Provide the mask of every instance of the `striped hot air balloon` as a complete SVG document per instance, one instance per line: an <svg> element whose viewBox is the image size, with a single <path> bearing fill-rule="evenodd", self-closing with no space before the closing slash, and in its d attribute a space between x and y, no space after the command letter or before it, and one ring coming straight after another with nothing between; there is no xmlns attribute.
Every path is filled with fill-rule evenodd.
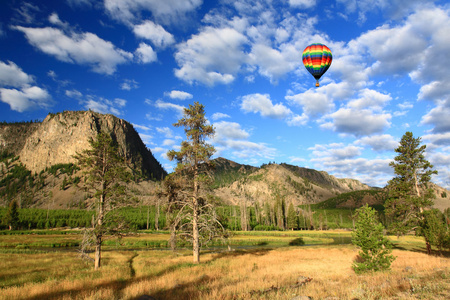
<svg viewBox="0 0 450 300"><path fill-rule="evenodd" d="M322 44L318 43L314 43L306 47L304 51L302 57L303 63L308 71L313 75L316 80L316 87L319 87L319 80L324 73L328 70L331 64L332 60L332 54L329 48Z"/></svg>

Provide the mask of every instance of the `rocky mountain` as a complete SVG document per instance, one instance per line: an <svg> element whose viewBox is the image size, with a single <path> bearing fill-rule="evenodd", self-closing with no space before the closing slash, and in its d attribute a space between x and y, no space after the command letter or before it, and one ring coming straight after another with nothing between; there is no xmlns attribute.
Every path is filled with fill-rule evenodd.
<svg viewBox="0 0 450 300"><path fill-rule="evenodd" d="M0 122L0 205L5 206L12 199L17 199L21 206L60 209L85 207L91 196L81 188L82 172L76 168L73 155L89 147L88 138L94 138L101 130L108 133L118 142L120 154L125 157L136 173L137 181L129 184L128 189L140 204L154 204L157 199L154 192L158 185L157 181L166 175L165 171L144 144L131 124L114 116L87 111L72 112L67 111L62 113L50 114L41 122L34 122L7 124ZM380 200L380 196L372 197L379 189L370 187L354 179L340 179L321 171L285 164L266 163L260 167L239 164L224 158L214 158L213 182L207 195L224 204L247 205L270 203L283 199L288 205L291 201L294 205L315 204L347 193L351 197L342 197L331 201L335 207L350 207L363 202L373 203ZM450 192L436 185L436 206L442 210L450 206Z"/></svg>
<svg viewBox="0 0 450 300"><path fill-rule="evenodd" d="M14 198L18 200L20 204L31 207L60 208L85 207L84 203L90 196L78 186L83 173L72 166L76 163L74 155L89 147L89 138L95 138L98 133L103 131L111 135L118 145L119 153L124 157L135 174L138 181L130 184L129 188L134 196L143 202L148 202L156 184L153 180L160 180L168 174L145 145L136 131L131 124L112 115L101 114L91 111L67 111L62 113L50 114L41 122L29 122L8 124L0 122L0 205L4 205Z"/></svg>
<svg viewBox="0 0 450 300"><path fill-rule="evenodd" d="M375 189L354 179L339 179L325 172L286 164L270 164L264 165L260 168L245 165L241 165L223 158L219 158L214 160L216 164L214 189L212 194L216 197L230 204L239 205L242 201L246 201L247 205L251 205L255 202L262 203L275 201L279 198L284 198L287 204L291 202L295 205L317 203L346 192L361 190L368 190Z"/></svg>
<svg viewBox="0 0 450 300"><path fill-rule="evenodd" d="M75 163L74 155L89 147L89 138L95 138L98 133L102 131L109 133L118 144L120 154L125 157L134 168L140 171L144 177L160 179L166 175L165 171L144 144L131 124L112 115L105 115L90 111L66 111L62 113L49 114L42 123L34 123L29 126L22 126L20 131L17 125L0 124L0 144L6 150L18 155L21 162L34 173L38 173L43 170L57 164Z"/></svg>

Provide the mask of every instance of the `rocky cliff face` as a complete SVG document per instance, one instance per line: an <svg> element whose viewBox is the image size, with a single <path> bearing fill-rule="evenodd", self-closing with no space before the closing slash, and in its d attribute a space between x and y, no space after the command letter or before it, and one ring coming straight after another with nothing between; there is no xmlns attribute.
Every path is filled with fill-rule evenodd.
<svg viewBox="0 0 450 300"><path fill-rule="evenodd" d="M145 177L159 179L167 175L159 163L153 156L150 150L146 148L139 136L131 124L112 115L105 115L89 111L81 111L77 112L67 111L66 112L54 114L49 114L39 126L28 136L24 140L22 149L16 153L20 156L20 160L30 171L38 173L46 168L59 163L75 163L74 155L89 147L89 138L95 138L98 133L102 131L109 133L119 146L119 152L123 156L133 165L135 169L140 170Z"/></svg>

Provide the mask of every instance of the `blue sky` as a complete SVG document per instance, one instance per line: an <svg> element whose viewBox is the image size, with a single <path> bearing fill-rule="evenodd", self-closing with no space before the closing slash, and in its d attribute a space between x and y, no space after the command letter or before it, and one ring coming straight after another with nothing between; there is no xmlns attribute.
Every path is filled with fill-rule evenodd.
<svg viewBox="0 0 450 300"><path fill-rule="evenodd" d="M17 1L0 1L0 121L42 120L50 112L91 109L103 113L111 113L132 123L155 156L170 173L175 165L166 159L166 152L179 146L184 137L183 130L172 126L181 116L183 108L196 101L204 104L208 119L216 129L216 136L210 141L217 149L216 157L221 156L239 163L257 166L269 162L286 163L326 171L338 177L354 178L371 185L383 187L393 175L389 162L394 158L399 139L408 130L421 137L427 146L427 157L440 173L432 180L443 186L450 187L450 72L448 68L450 64L450 4L446 1L406 0L291 0L269 1L229 0L217 1L195 0L105 0ZM322 78L320 87L316 88L314 79L303 66L301 56L305 47L314 42L325 43L333 53L333 64Z"/></svg>

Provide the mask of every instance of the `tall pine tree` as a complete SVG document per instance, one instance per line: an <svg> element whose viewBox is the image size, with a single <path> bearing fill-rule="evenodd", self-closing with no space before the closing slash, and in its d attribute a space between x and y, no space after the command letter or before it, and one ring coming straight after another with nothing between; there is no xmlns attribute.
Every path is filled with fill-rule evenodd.
<svg viewBox="0 0 450 300"><path fill-rule="evenodd" d="M130 177L130 173L126 169L126 164L125 159L119 156L118 147L117 143L112 139L110 135L104 132L100 132L95 139L90 139L89 141L91 148L83 151L75 156L79 164L85 171L86 177L85 184L93 193L96 200L94 203L96 210L96 214L92 222L92 229L87 231L81 247L91 248L92 243L95 249L94 264L96 270L100 268L101 264L101 248L103 240L106 235L115 234L120 234L126 226L117 217L113 212L117 212L118 208L128 205L131 199L124 197L126 191L124 183L128 181ZM82 249L82 254L84 254L85 249Z"/></svg>
<svg viewBox="0 0 450 300"><path fill-rule="evenodd" d="M406 132L401 139L399 147L395 150L398 154L389 165L394 168L395 177L388 182L389 197L385 204L386 211L386 215L391 218L391 222L390 230L398 235L402 235L411 230L415 230L419 229L424 219L424 211L433 205L434 194L429 187L429 183L433 174L437 174L430 162L425 159L425 154L426 145L421 145L421 137L415 138L411 132ZM425 235L425 240L427 248L427 252L431 254L431 246Z"/></svg>
<svg viewBox="0 0 450 300"><path fill-rule="evenodd" d="M200 190L208 181L208 172L213 166L209 159L215 151L214 147L206 142L206 139L214 135L214 129L212 125L208 125L203 105L195 101L195 103L184 109L184 116L173 126L177 127L184 127L187 140L182 142L180 151L171 150L167 153L168 159L177 161L177 166L174 174L172 174L166 179L165 184L169 200L169 209L173 210L174 214L172 221L174 225L173 229L178 228L182 235L189 237L193 245L193 259L194 263L200 263L200 255L201 241L205 242L215 237L217 233L217 229L223 229L221 225L217 220L212 203L208 203L207 199L201 197Z"/></svg>

